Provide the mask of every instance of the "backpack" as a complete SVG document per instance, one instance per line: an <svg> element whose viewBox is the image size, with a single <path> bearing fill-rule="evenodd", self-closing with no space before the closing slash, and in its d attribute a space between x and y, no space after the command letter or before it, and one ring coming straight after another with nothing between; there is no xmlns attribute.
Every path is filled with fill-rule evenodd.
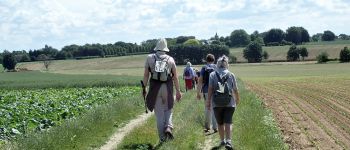
<svg viewBox="0 0 350 150"><path fill-rule="evenodd" d="M168 61L170 57L168 56L163 58L163 59L158 56L159 55L154 54L153 56L155 61L154 66L154 72L150 71L152 74L151 75L151 79L163 82L166 82L170 77L171 70L169 68ZM150 70L150 68L148 69Z"/></svg>
<svg viewBox="0 0 350 150"><path fill-rule="evenodd" d="M191 76L190 69L191 68L186 68L184 74L186 77L190 77Z"/></svg>
<svg viewBox="0 0 350 150"><path fill-rule="evenodd" d="M228 85L227 81L230 77L231 73L227 73L227 74L221 77L220 77L219 73L215 71L216 76L218 79L218 83L214 90L213 95L213 101L217 107L222 107L227 106L230 102L232 98L232 92Z"/></svg>
<svg viewBox="0 0 350 150"><path fill-rule="evenodd" d="M203 82L204 85L209 83L209 79L210 73L214 71L215 69L211 66L204 66L204 69Z"/></svg>

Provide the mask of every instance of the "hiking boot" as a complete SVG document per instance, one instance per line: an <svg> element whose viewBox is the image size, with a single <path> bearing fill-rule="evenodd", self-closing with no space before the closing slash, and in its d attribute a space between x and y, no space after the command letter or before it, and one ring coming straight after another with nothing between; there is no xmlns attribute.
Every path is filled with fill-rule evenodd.
<svg viewBox="0 0 350 150"><path fill-rule="evenodd" d="M210 129L206 129L208 128L202 130L206 133L207 133L211 130Z"/></svg>
<svg viewBox="0 0 350 150"><path fill-rule="evenodd" d="M230 142L226 142L225 147L227 150L233 150L233 147L231 143Z"/></svg>
<svg viewBox="0 0 350 150"><path fill-rule="evenodd" d="M226 142L225 141L221 141L219 145L219 147L225 146L226 144Z"/></svg>
<svg viewBox="0 0 350 150"><path fill-rule="evenodd" d="M172 129L169 127L167 127L164 132L167 140L173 140L174 138L173 134L172 133Z"/></svg>
<svg viewBox="0 0 350 150"><path fill-rule="evenodd" d="M218 129L213 129L214 133L218 132Z"/></svg>

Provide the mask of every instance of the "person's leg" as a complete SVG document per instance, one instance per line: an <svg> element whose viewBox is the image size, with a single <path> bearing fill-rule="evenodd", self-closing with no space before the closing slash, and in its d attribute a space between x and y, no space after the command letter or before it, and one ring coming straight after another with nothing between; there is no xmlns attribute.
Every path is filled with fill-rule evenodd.
<svg viewBox="0 0 350 150"><path fill-rule="evenodd" d="M211 108L211 112L210 112L212 124L212 128L214 131L218 129L218 127L214 112L213 108Z"/></svg>
<svg viewBox="0 0 350 150"><path fill-rule="evenodd" d="M218 126L218 128L220 139L222 142L226 142L225 141L224 133L225 135L224 126L223 114L223 108L221 107L215 107L214 110L214 114L215 114Z"/></svg>
<svg viewBox="0 0 350 150"><path fill-rule="evenodd" d="M203 93L204 103L205 108L204 106L205 110L205 130L208 130L209 132L211 120L211 116L213 113L206 108L206 104L208 93Z"/></svg>
<svg viewBox="0 0 350 150"><path fill-rule="evenodd" d="M159 91L155 105L154 111L155 113L157 124L158 134L161 141L165 140L165 136L164 131L165 121L164 121L165 119L164 110L162 106L163 105L162 102L162 98L160 94L160 93Z"/></svg>
<svg viewBox="0 0 350 150"><path fill-rule="evenodd" d="M225 129L226 145L225 147L228 149L232 149L232 140L231 142L232 136L231 137L232 131L232 119L234 112L235 108L233 107L225 107L224 112L224 119Z"/></svg>

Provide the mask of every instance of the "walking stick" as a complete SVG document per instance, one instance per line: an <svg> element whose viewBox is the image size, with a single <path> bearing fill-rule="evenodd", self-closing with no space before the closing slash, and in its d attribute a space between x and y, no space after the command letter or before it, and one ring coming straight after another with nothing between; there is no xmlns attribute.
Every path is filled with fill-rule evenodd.
<svg viewBox="0 0 350 150"><path fill-rule="evenodd" d="M143 95L145 107L145 112L148 113L147 107L146 104L146 96L145 98L146 94L146 88L142 80L141 79L141 84L143 91Z"/></svg>

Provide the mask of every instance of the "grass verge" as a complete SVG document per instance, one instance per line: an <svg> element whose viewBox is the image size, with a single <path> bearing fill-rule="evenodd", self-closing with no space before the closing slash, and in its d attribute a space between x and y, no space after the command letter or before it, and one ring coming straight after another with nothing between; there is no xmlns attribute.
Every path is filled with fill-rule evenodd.
<svg viewBox="0 0 350 150"><path fill-rule="evenodd" d="M128 135L124 139L117 149L137 149L141 150L146 149L203 149L205 138L204 132L202 132L204 120L204 102L195 100L195 92L187 92L181 102L176 105L174 109L173 122L175 126L174 132L175 138L173 141L167 142L161 145L157 145L158 139L156 128L155 119L154 117L148 120L146 124L136 129ZM239 83L240 87L241 101L240 105L238 106L234 115L233 136L233 142L236 149L288 149L287 145L283 142L281 134L272 116L271 111L264 108L262 101L257 98L255 94L246 89L241 81ZM217 134L212 136L214 144L219 143L219 135ZM212 145L213 148L218 145Z"/></svg>
<svg viewBox="0 0 350 150"><path fill-rule="evenodd" d="M127 121L135 117L143 112L143 102L140 97L136 96L132 96L118 101L113 101L104 105L99 106L91 110L85 114L75 119L71 119L66 121L60 126L54 127L49 129L48 131L36 133L30 133L19 137L11 143L6 145L5 149L25 149L29 150L33 149L48 149L52 150L73 149L83 149L81 150L98 148L106 142L111 135L120 127L124 125Z"/></svg>

